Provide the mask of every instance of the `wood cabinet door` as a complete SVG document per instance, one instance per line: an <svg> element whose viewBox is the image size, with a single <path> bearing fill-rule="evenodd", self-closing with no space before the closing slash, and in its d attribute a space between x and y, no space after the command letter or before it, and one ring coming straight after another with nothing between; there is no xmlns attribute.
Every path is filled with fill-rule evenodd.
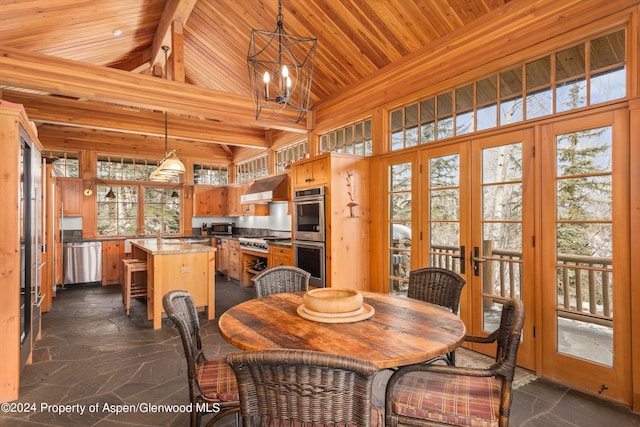
<svg viewBox="0 0 640 427"><path fill-rule="evenodd" d="M194 216L206 216L210 214L211 187L206 186L194 186L193 194Z"/></svg>
<svg viewBox="0 0 640 427"><path fill-rule="evenodd" d="M214 187L210 190L209 209L211 215L216 216L222 216L226 215L228 202L227 201L227 187Z"/></svg>
<svg viewBox="0 0 640 427"><path fill-rule="evenodd" d="M82 216L82 196L83 194L82 181L76 180L64 180L60 179L58 182L60 186L60 190L62 206L62 211L63 215L72 216Z"/></svg>
<svg viewBox="0 0 640 427"><path fill-rule="evenodd" d="M227 215L235 216L240 214L240 196L242 193L242 186L236 185L227 187L228 196L227 205Z"/></svg>
<svg viewBox="0 0 640 427"><path fill-rule="evenodd" d="M326 184L328 181L327 162L326 158L318 159L294 166L294 171L293 175L294 179L294 187L298 188L311 187Z"/></svg>
<svg viewBox="0 0 640 427"><path fill-rule="evenodd" d="M122 267L121 265L124 254L124 242L120 241L104 241L102 244L102 285L110 285L119 284L120 280Z"/></svg>

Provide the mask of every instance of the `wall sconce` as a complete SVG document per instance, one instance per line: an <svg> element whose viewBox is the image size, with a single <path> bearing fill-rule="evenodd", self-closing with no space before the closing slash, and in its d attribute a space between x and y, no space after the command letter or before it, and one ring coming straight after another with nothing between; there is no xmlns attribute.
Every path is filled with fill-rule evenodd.
<svg viewBox="0 0 640 427"><path fill-rule="evenodd" d="M97 178L93 178L91 182L89 187L85 189L83 193L84 193L85 196L91 196L93 193L92 189L93 187L97 182L109 187L109 189L105 196L106 198L110 199L114 199L117 197L113 191L111 186L105 182Z"/></svg>

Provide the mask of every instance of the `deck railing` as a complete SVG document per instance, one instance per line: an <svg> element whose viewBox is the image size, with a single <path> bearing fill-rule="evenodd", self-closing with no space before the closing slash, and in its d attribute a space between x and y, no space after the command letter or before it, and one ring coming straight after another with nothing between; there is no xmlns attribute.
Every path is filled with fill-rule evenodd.
<svg viewBox="0 0 640 427"><path fill-rule="evenodd" d="M611 258L559 254L557 260L558 306L559 316L606 326L611 326L613 312L612 295L612 262ZM522 276L522 253L518 251L502 250L493 247L493 241L484 241L483 246L483 258L487 261L482 265L483 291L486 296L493 295L502 298L511 298L520 294L520 283ZM459 271L459 246L432 245L430 255L430 265ZM490 306L492 301L486 301Z"/></svg>

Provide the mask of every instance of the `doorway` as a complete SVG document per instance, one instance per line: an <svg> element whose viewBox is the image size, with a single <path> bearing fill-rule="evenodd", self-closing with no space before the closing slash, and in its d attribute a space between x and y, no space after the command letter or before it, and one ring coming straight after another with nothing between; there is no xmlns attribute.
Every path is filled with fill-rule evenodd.
<svg viewBox="0 0 640 427"><path fill-rule="evenodd" d="M510 298L519 298L524 302L526 310L533 314L535 301L533 281L534 188L526 182L532 182L533 132L528 130L484 138L424 151L422 155L422 224L421 265L438 266L454 270L468 280L461 298L460 315L471 335L485 335L498 328L503 303ZM534 315L526 319L519 355L519 365L531 369L535 369ZM494 349L472 344L471 349L488 354L495 354Z"/></svg>
<svg viewBox="0 0 640 427"><path fill-rule="evenodd" d="M541 146L541 244L540 250L542 302L542 371L544 376L571 386L629 404L631 400L631 374L629 244L630 239L628 114L621 110L550 124L543 128Z"/></svg>

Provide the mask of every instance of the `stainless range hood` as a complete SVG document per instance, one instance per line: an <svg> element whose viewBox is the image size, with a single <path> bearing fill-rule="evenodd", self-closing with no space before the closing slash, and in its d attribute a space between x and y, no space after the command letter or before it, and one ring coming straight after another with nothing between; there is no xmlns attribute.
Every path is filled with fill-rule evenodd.
<svg viewBox="0 0 640 427"><path fill-rule="evenodd" d="M259 203L265 203L277 201L288 201L289 197L288 174L281 174L265 178L255 180L249 187L243 195L242 193L240 200L242 204Z"/></svg>

